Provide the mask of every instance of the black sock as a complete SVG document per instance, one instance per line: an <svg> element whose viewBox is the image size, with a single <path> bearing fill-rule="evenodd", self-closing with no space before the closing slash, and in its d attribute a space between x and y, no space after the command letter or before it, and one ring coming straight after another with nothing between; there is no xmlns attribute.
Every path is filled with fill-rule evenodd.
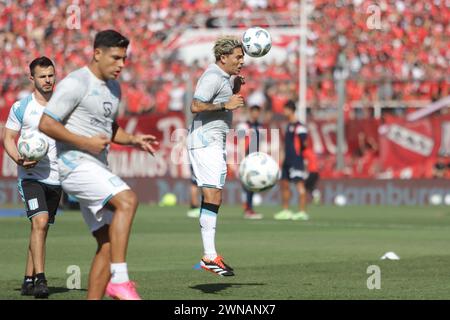
<svg viewBox="0 0 450 320"><path fill-rule="evenodd" d="M25 276L24 279L24 283L34 283L35 278L33 277L35 276Z"/></svg>
<svg viewBox="0 0 450 320"><path fill-rule="evenodd" d="M46 280L45 275L45 273L39 273L34 277L36 277L36 281L40 281L38 280L44 281Z"/></svg>
<svg viewBox="0 0 450 320"><path fill-rule="evenodd" d="M191 209L196 209L199 207L194 205L192 203L190 206Z"/></svg>
<svg viewBox="0 0 450 320"><path fill-rule="evenodd" d="M201 206L202 209L205 209L211 211L216 214L218 214L220 206L218 205L213 204L209 203L206 203L202 201Z"/></svg>

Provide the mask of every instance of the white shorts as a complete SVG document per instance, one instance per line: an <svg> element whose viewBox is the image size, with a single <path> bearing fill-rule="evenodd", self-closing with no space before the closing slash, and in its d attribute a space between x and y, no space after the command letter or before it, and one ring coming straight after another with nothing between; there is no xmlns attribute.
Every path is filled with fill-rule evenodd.
<svg viewBox="0 0 450 320"><path fill-rule="evenodd" d="M91 161L84 161L73 169L61 182L62 187L65 192L77 198L80 204L80 207L83 217L91 232L95 231L107 224L111 224L113 212L104 207L111 198L122 191L130 189L128 185L119 177L114 174L106 167Z"/></svg>
<svg viewBox="0 0 450 320"><path fill-rule="evenodd" d="M227 173L226 156L226 151L218 147L213 146L194 149L188 149L189 156L193 171L193 175L196 182L197 186L211 188L222 189L225 183Z"/></svg>

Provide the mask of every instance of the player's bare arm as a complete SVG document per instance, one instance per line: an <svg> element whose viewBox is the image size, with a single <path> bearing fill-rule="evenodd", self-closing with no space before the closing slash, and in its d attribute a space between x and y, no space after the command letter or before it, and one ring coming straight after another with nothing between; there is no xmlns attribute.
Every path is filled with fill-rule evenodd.
<svg viewBox="0 0 450 320"><path fill-rule="evenodd" d="M124 130L115 122L113 124L113 135L112 142L122 145L131 145L141 149L153 155L155 151L155 147L159 144L155 136L146 134L142 134L134 135L129 134Z"/></svg>
<svg viewBox="0 0 450 320"><path fill-rule="evenodd" d="M39 162L37 161L31 161L27 160L20 156L19 152L18 152L16 143L16 139L19 133L18 131L13 130L6 128L5 128L3 140L4 147L6 151L9 156L17 165L22 166L27 169L32 168Z"/></svg>
<svg viewBox="0 0 450 320"><path fill-rule="evenodd" d="M211 103L206 103L201 101L197 99L193 99L193 101L191 105L191 112L193 113L197 113L207 111L213 111L234 110L244 106L244 100L242 96L238 94L236 94L231 96L229 101L225 103L225 102L213 104Z"/></svg>
<svg viewBox="0 0 450 320"><path fill-rule="evenodd" d="M106 136L101 135L90 137L86 137L75 134L66 129L61 123L55 120L49 116L43 113L39 126L39 130L53 139L61 141L66 143L71 144L82 150L86 151L93 154L99 154L106 148L110 141Z"/></svg>

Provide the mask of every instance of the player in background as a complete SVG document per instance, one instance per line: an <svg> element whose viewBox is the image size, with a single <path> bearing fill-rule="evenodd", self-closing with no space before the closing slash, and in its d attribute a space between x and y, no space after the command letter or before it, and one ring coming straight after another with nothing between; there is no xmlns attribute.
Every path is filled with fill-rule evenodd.
<svg viewBox="0 0 450 320"><path fill-rule="evenodd" d="M132 135L125 132L116 122L121 95L120 86L117 79L125 64L129 40L115 30L106 30L95 34L93 58L88 65L74 71L65 77L57 87L41 120L39 129L57 141L58 160L61 184L65 192L77 198L84 219L97 242L98 246L90 269L87 299L101 299L106 294L116 299L127 300L140 300L134 284L129 278L126 256L132 224L138 204L137 196L121 178L112 173L108 167L107 158L110 142L122 145L131 145L153 154L154 150L155 137L150 135Z"/></svg>
<svg viewBox="0 0 450 320"><path fill-rule="evenodd" d="M25 205L27 216L31 223L31 229L24 281L21 290L21 294L26 296L33 295L37 298L47 298L49 294L45 272L45 252L46 242L49 226L54 223L62 191L59 180L59 175L57 165L55 141L47 136L49 148L46 156L38 162L23 159L17 149L16 140L19 134L28 133L37 131L40 119L52 95L55 82L55 67L49 58L43 56L33 60L30 64L30 79L33 83L34 89L30 95L14 103L11 109L6 123L3 140L5 150L11 159L17 164L18 172L18 190Z"/></svg>
<svg viewBox="0 0 450 320"><path fill-rule="evenodd" d="M258 105L253 105L249 107L249 117L247 121L241 124L237 127L238 133L238 137L244 136L244 139L240 139L240 143L244 142L244 148L239 148L239 150L245 149L245 157L250 153L257 152L260 150L260 130L262 129L262 125L259 120L261 113L261 107ZM253 198L254 192L249 191L244 188L246 199L244 206L244 218L249 219L258 220L263 218L263 215L254 211L253 208ZM244 135L241 135L241 131L243 131Z"/></svg>
<svg viewBox="0 0 450 320"><path fill-rule="evenodd" d="M190 208L187 213L187 216L191 218L199 218L200 214L200 208L199 197L200 191L194 178L194 176L192 166L190 166L191 175L190 194Z"/></svg>
<svg viewBox="0 0 450 320"><path fill-rule="evenodd" d="M288 123L285 134L285 158L282 167L282 175L280 183L281 188L282 202L283 210L275 214L274 218L277 220L308 220L309 218L306 212L307 197L304 182L306 175L303 153L307 146L307 129L302 123L297 120L295 112L296 108L294 101L288 101L284 107L284 115L288 118ZM294 183L299 196L298 211L294 213L288 209L291 196L289 184L290 182Z"/></svg>
<svg viewBox="0 0 450 320"><path fill-rule="evenodd" d="M304 149L303 154L307 170L307 177L305 183L305 187L308 194L310 194L314 203L319 203L321 198L320 192L317 188L317 184L320 177L318 167L317 158L314 152L311 147L307 147L309 148Z"/></svg>
<svg viewBox="0 0 450 320"><path fill-rule="evenodd" d="M233 270L216 251L215 244L215 234L217 218L222 200L222 191L227 173L226 152L226 136L231 126L232 120L232 111L244 105L243 97L237 93L244 82L242 77L238 76L244 63L244 54L241 41L233 37L221 37L215 41L213 52L215 57L215 63L210 64L199 79L197 83L190 111L195 114L188 136L187 145L190 161L192 165L195 181L202 191L202 198L200 216L200 223L204 254L200 262L202 268L221 276L234 276Z"/></svg>

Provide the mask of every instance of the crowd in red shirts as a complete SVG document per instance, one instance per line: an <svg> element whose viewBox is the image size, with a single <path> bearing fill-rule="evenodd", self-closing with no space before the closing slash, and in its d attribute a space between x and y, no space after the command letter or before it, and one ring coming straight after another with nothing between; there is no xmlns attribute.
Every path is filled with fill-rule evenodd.
<svg viewBox="0 0 450 320"><path fill-rule="evenodd" d="M149 111L163 113L169 110L183 110L187 78L195 80L205 67L201 62L188 65L179 60L175 54L165 49L169 42L187 28L214 27L209 18L220 17L230 21L234 18L284 13L299 17L299 2L292 0L247 0L243 1L225 0L177 0L141 1L126 0L115 3L109 0L89 1L33 0L27 1L0 1L0 44L2 51L0 62L0 114L20 97L23 90L29 89L26 76L28 63L37 56L46 55L55 61L59 78L85 63L90 58L93 35L99 30L113 27L132 39L127 67L121 76L124 95L124 113L139 113ZM374 102L388 100L402 101L407 105L416 101L427 103L449 94L449 65L450 9L448 1L386 0L377 2L374 10L372 1L360 0L344 0L336 1L314 0L309 22L308 49L308 74L309 80L307 92L308 105L313 108L335 106L337 97L333 77L340 55L345 56L348 75L346 89L349 108L359 105L371 106ZM243 89L246 96L260 91L266 107L276 113L280 112L285 102L290 99L297 101L298 83L298 48L288 48L287 61L283 63L248 65L244 74L253 81ZM79 12L78 29L73 27L77 25L77 12Z"/></svg>
<svg viewBox="0 0 450 320"><path fill-rule="evenodd" d="M169 111L183 111L187 107L186 99L205 67L205 61L183 62L176 53L166 48L185 30L192 28L216 28L221 26L245 28L259 20L262 27L270 27L270 20L279 27L298 28L300 2L296 0L158 0L147 1L125 0L115 3L111 0L86 1L80 0L40 0L16 1L0 1L0 119L5 119L12 103L29 92L30 85L27 79L29 61L44 54L55 61L58 79L89 61L92 53L92 39L97 31L108 28L116 29L131 39L127 66L121 74L123 97L122 115L152 112L163 114ZM450 2L443 0L381 0L376 2L365 0L311 0L312 9L309 13L307 52L307 102L312 111L336 106L337 96L334 80L334 72L343 65L346 71L346 111L366 110L375 104L388 105L390 100L407 107L418 103L423 105L449 95L450 27ZM298 101L298 42L287 48L286 62L266 64L248 64L242 73L250 80L241 90L248 104L259 104L274 114L281 113L287 100ZM352 163L353 171L369 172L367 165L377 158L377 146L360 138L361 155L348 155L347 163ZM281 16L289 18L286 22L279 20Z"/></svg>

